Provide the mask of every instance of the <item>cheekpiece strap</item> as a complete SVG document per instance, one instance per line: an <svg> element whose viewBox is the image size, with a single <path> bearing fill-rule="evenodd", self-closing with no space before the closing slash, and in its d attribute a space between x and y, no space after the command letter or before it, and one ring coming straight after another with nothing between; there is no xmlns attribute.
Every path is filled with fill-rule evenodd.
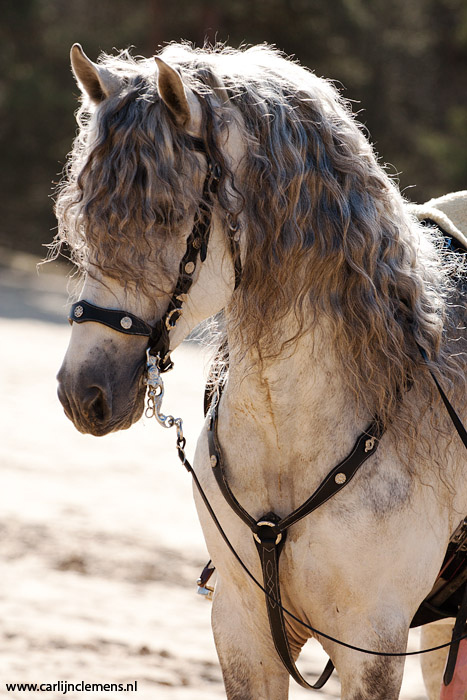
<svg viewBox="0 0 467 700"><path fill-rule="evenodd" d="M457 658L461 641L459 638L467 631L467 585L466 585L453 629L452 636L452 640L458 640L456 641L452 641L449 651L443 678L443 685L447 686L452 682L456 666Z"/></svg>

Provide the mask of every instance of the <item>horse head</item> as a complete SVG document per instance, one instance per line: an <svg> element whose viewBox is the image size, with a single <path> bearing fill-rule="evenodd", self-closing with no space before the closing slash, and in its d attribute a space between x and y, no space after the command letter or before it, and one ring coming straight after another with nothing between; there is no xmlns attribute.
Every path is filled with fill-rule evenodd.
<svg viewBox="0 0 467 700"><path fill-rule="evenodd" d="M92 62L77 43L71 49L72 70L82 91L82 106L77 118L81 129L75 143L66 180L58 196L56 207L61 238L68 242L85 278L79 298L94 306L127 311L153 327L165 315L178 278L189 278L189 292L178 297L177 323L167 326L169 351L174 350L198 323L226 307L234 287L234 267L225 228L232 234L235 205L231 179L239 162L241 150L232 125L227 128L207 119L201 98L183 82L179 72L157 56L156 61L108 60L105 65ZM74 323L68 349L58 376L58 394L66 414L80 431L100 435L128 427L140 418L144 407L145 386L143 381L146 338L126 334L101 323ZM180 269L191 233L202 218L210 241L194 241L194 245L202 248L200 255ZM223 153L217 152L212 134L223 128ZM213 189L213 179L220 178L219 196L206 197Z"/></svg>
<svg viewBox="0 0 467 700"><path fill-rule="evenodd" d="M448 267L438 259L436 236L417 225L396 188L379 164L371 146L335 87L264 46L245 49L199 50L183 44L167 46L155 59L133 59L127 52L90 61L77 44L71 49L72 68L84 96L78 116L79 130L57 200L58 243L65 242L85 277L81 299L96 306L129 312L153 327L170 312L168 351L174 349L199 322L224 308L230 355L236 354L252 367L259 357L273 361L306 336L335 362L346 388L363 412L389 421L398 405L398 398L412 382L420 364L417 342L445 375L449 370L442 346L446 294L450 287ZM79 429L99 435L131 425L142 414L144 389L143 378L145 338L129 336L97 323L74 324L70 345L59 375L59 395L67 413ZM182 266L197 222L208 219L209 246L202 242L199 256ZM238 285L238 270L236 248L241 248L242 277ZM178 285L183 277L191 278L190 288ZM183 313L174 304L179 295Z"/></svg>

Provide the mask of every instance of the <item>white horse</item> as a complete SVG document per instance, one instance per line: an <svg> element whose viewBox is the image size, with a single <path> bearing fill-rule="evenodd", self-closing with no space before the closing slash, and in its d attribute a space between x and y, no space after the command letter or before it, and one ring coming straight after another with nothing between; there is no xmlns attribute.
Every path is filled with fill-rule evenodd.
<svg viewBox="0 0 467 700"><path fill-rule="evenodd" d="M450 536L467 512L467 468L464 449L447 416L416 343L428 354L428 363L464 419L467 406L464 380L466 339L462 338L459 257L443 252L437 231L420 225L378 163L369 144L333 86L267 48L196 50L186 45L168 45L155 60L135 60L126 53L92 62L76 44L71 53L73 71L84 95L78 118L80 129L57 201L58 245L65 240L85 276L81 298L95 306L127 311L152 325L165 315L192 229L207 212L211 218L209 243L200 258L184 268L190 283L179 299L181 310L167 327L171 351L202 321L222 311L229 353L228 372L219 406L217 429L229 485L243 508L257 520L270 510L283 517L300 505L349 451L375 415L385 429L376 450L345 488L289 530L279 566L283 605L307 624L349 644L381 652L404 652L411 620L437 577ZM230 552L195 489L195 500L210 555L218 571L211 622L229 700L285 700L290 680L273 647L263 592L249 579ZM98 435L125 428L139 419L144 407L145 337L124 334L101 323L73 324L70 344L59 375L59 398L78 430ZM405 659L360 653L317 635L338 670L344 700L398 699ZM193 468L234 548L256 578L262 578L252 533L227 504L214 478L205 429L198 442ZM294 659L312 633L286 614L287 635ZM440 696L441 678L429 678L431 700ZM217 165L217 191L213 192L206 162Z"/></svg>

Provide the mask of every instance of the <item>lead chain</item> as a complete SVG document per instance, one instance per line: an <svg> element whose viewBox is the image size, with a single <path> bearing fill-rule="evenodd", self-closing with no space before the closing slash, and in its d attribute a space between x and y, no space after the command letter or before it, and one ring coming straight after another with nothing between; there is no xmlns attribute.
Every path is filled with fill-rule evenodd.
<svg viewBox="0 0 467 700"><path fill-rule="evenodd" d="M147 361L144 382L148 388L147 405L145 412L146 417L150 418L155 417L159 424L166 428L176 427L177 439L177 447L180 457L184 462L184 449L186 442L183 433L183 422L181 418L175 418L171 415L164 415L161 410L162 402L164 394L164 386L159 367L160 357L151 354L148 348L146 352Z"/></svg>

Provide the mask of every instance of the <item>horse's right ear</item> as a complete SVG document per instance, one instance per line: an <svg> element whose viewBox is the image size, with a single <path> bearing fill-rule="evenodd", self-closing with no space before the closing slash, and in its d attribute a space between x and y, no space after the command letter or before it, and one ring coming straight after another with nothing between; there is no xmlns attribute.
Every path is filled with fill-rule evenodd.
<svg viewBox="0 0 467 700"><path fill-rule="evenodd" d="M108 97L112 91L112 82L109 78L109 73L101 68L87 57L80 44L76 43L72 46L70 54L71 64L74 75L80 87L90 98L94 103L98 104Z"/></svg>

